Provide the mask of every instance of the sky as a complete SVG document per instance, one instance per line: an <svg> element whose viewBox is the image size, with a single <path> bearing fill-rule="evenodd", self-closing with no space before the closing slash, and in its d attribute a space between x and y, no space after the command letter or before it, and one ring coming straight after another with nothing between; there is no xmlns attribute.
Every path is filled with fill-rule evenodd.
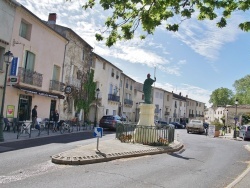
<svg viewBox="0 0 250 188"><path fill-rule="evenodd" d="M250 33L241 31L238 27L239 23L250 20L250 12L243 13L239 12L235 13L228 21L227 27L221 29L216 27L216 21L199 21L194 17L181 23L178 33L168 31L162 26L158 27L153 35L149 35L145 40L140 40L137 32L134 39L130 41L124 41L118 42L110 48L106 46L104 42L99 42L95 40L95 35L99 30L103 30L104 22L109 13L102 10L101 7L85 10L81 6L85 4L86 0L71 0L71 2L63 0L16 0L41 19L47 21L49 13L57 13L57 19L56 24L69 27L94 48L94 52L101 56L122 70L124 73L138 82L143 83L149 73L157 79L155 86L166 90L170 92L179 93L192 99L205 103L208 108L212 105L208 102L213 91L221 87L227 88L235 91L233 86L234 82L250 74Z"/></svg>

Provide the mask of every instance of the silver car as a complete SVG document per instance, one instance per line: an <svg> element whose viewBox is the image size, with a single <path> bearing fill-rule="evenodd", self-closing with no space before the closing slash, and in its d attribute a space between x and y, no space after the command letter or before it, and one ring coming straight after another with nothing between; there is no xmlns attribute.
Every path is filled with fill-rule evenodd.
<svg viewBox="0 0 250 188"><path fill-rule="evenodd" d="M243 140L250 139L250 125L242 125L240 128L239 133L239 137L245 139Z"/></svg>

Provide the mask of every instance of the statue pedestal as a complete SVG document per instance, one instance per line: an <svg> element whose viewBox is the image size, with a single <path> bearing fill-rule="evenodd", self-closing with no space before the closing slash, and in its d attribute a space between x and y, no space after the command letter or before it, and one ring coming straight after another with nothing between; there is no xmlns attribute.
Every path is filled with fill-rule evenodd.
<svg viewBox="0 0 250 188"><path fill-rule="evenodd" d="M155 106L154 104L140 104L139 109L140 107L140 117L138 122L137 125L146 126L155 126L154 118L154 114Z"/></svg>
<svg viewBox="0 0 250 188"><path fill-rule="evenodd" d="M154 114L155 106L154 104L142 104L139 106L140 110L140 117L137 125L139 125L139 127L135 129L134 135L135 141L135 142L140 143L148 144L149 143L157 142L158 138L157 133L155 130ZM151 125L151 129L150 127Z"/></svg>

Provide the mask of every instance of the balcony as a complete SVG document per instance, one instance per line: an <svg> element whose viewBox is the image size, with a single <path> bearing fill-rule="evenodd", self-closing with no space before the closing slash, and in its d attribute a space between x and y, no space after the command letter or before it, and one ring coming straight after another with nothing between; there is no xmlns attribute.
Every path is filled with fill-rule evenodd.
<svg viewBox="0 0 250 188"><path fill-rule="evenodd" d="M54 80L50 80L50 88L48 89L52 90L59 91L63 92L64 90L64 88L65 84L61 82Z"/></svg>
<svg viewBox="0 0 250 188"><path fill-rule="evenodd" d="M117 96L113 94L108 94L108 100L111 101L120 102L120 96Z"/></svg>
<svg viewBox="0 0 250 188"><path fill-rule="evenodd" d="M166 117L168 115L170 115L170 112L165 112Z"/></svg>
<svg viewBox="0 0 250 188"><path fill-rule="evenodd" d="M124 105L129 105L133 106L133 101L129 99L124 99Z"/></svg>
<svg viewBox="0 0 250 188"><path fill-rule="evenodd" d="M69 77L69 83L72 87L73 86L77 88L80 88L81 86L81 80L77 79L73 77Z"/></svg>
<svg viewBox="0 0 250 188"><path fill-rule="evenodd" d="M20 81L21 82L27 84L36 86L41 87L42 87L43 77L43 75L35 71L35 72L31 70L26 69L22 67L19 67L18 74Z"/></svg>
<svg viewBox="0 0 250 188"><path fill-rule="evenodd" d="M191 118L194 117L194 114L189 114L190 119Z"/></svg>

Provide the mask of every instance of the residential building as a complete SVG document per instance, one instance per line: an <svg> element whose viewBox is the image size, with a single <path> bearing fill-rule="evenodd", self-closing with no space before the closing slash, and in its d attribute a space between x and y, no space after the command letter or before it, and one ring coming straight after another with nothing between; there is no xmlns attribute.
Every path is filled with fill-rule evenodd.
<svg viewBox="0 0 250 188"><path fill-rule="evenodd" d="M166 91L161 88L153 87L153 103L155 106L155 115L154 119L157 120L162 120L163 118L163 113L162 115L164 104L164 91Z"/></svg>
<svg viewBox="0 0 250 188"><path fill-rule="evenodd" d="M62 108L60 112L61 119L71 119L75 117L76 111L74 101L74 96L78 95L80 96L84 96L84 92L83 84L87 82L90 70L94 70L93 54L92 52L93 48L84 40L70 28L66 27L56 24L57 14L55 13L50 13L47 22L44 22L56 31L68 39L68 43L66 44L65 51L62 79L66 86L72 89L72 94L66 94L66 97L61 103ZM78 116L80 120L83 119L83 111L81 110ZM91 111L94 111L95 107L94 102L91 106Z"/></svg>
<svg viewBox="0 0 250 188"><path fill-rule="evenodd" d="M173 93L172 109L173 122L178 122L183 123L183 122L185 118L184 118L186 114L186 97L182 96L181 93L177 94Z"/></svg>
<svg viewBox="0 0 250 188"><path fill-rule="evenodd" d="M94 56L93 56L95 64L95 68L94 81L96 82L97 86L100 90L100 96L97 109L97 120L99 121L100 118L104 115L119 115L119 112L121 112L121 105L120 101L121 91L120 83L121 79L120 79L122 71L122 70L117 67L102 57L95 53L94 52ZM90 119L91 119L95 116L91 116L91 114L96 114L92 112L90 112Z"/></svg>
<svg viewBox="0 0 250 188"><path fill-rule="evenodd" d="M171 113L172 109L173 95L173 93L172 92L164 91L164 98L163 102L164 101L163 105L164 105L162 113L163 114L163 118L162 119L167 122L169 123L172 122L173 118L173 113Z"/></svg>
<svg viewBox="0 0 250 188"><path fill-rule="evenodd" d="M138 82L135 82L134 89L134 103L133 101L134 106L133 106L135 113L135 118L134 116L135 122L138 122L140 117L140 109L139 107L141 103L144 103L144 97L143 88L143 84Z"/></svg>
<svg viewBox="0 0 250 188"><path fill-rule="evenodd" d="M134 104L134 91L135 83L136 81L131 78L130 77L123 73L121 73L120 84L119 86L120 90L120 106L118 114L119 115L124 118L128 121L134 121L135 119L135 112L133 108Z"/></svg>
<svg viewBox="0 0 250 188"><path fill-rule="evenodd" d="M67 39L60 34L49 27L40 19L22 5L16 7L13 28L10 45L11 43L10 51L14 54L16 61L20 63L15 65L12 61L11 69L16 69L19 82L11 87L7 87L6 94L6 100L5 102L6 106L14 106L15 110L14 116L21 120L31 120L31 110L35 104L38 106L38 114L39 118L49 118L55 109L60 109L60 99L64 99L63 91L64 85L61 81L64 58L65 45L67 44ZM11 10L10 14L13 14L13 10Z"/></svg>
<svg viewBox="0 0 250 188"><path fill-rule="evenodd" d="M0 3L0 25L1 23L0 32L0 100L3 96L3 92L4 82L6 71L6 64L4 61L4 55L9 49L10 51L10 47L12 44L12 40L11 42L13 28L14 24L15 14L15 10L16 6L20 6L18 5L20 4L14 1L5 1L1 0ZM1 100L0 101L0 109L2 105L2 100Z"/></svg>

